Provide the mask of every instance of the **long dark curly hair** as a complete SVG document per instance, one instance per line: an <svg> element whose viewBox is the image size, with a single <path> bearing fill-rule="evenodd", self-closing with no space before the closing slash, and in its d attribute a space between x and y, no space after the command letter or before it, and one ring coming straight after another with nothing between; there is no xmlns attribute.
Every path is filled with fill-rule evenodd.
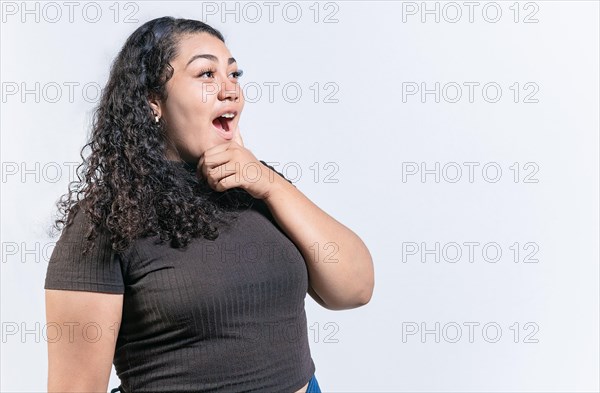
<svg viewBox="0 0 600 393"><path fill-rule="evenodd" d="M87 244L84 255L103 226L110 232L113 250L124 251L135 238L159 234L158 242L169 240L172 247L185 247L193 237L201 236L211 240L217 239L219 232L217 222L227 223L236 217L239 208L253 203L253 198L241 188L235 188L220 192L213 191L204 179L200 180L196 177L194 164L166 159L167 146L175 146L168 136L162 119L156 124L148 99L152 96L167 100L166 82L172 77L174 71L169 62L178 55L178 40L187 34L208 33L225 42L221 32L200 21L169 17L162 17L147 22L135 30L128 38L112 64L109 77L98 105L94 110L90 138L79 153L83 161L77 168L78 181L69 182L68 191L56 204L59 214L52 227L60 231L64 225L71 225L73 213L81 209L88 215ZM82 155L88 146L92 152L87 159ZM78 200L71 200L75 192Z"/></svg>

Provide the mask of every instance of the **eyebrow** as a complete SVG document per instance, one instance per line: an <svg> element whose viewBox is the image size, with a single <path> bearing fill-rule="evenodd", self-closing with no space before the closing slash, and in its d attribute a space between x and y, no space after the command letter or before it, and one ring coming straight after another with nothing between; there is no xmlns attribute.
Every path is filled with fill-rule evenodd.
<svg viewBox="0 0 600 393"><path fill-rule="evenodd" d="M195 60L199 58L205 58L214 62L218 62L218 58L216 56L209 54L197 54L199 55L195 55L187 62L186 67L186 69L188 65ZM232 57L228 59L228 65L232 64L232 63L236 62L235 58Z"/></svg>

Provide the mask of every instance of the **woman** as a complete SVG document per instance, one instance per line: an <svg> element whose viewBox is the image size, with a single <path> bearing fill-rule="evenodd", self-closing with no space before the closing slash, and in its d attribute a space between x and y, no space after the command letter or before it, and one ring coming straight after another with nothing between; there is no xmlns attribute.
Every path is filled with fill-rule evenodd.
<svg viewBox="0 0 600 393"><path fill-rule="evenodd" d="M294 392L320 391L308 343L304 300L307 293L322 306L332 310L353 309L369 302L374 286L373 262L367 248L358 236L317 207L280 173L245 149L238 124L245 103L238 82L241 72L218 31L199 21L162 17L143 24L126 41L114 63L93 120L90 148L79 190L70 192L56 204L63 215L55 224L66 224L51 256L45 282L47 323L63 334L48 342L48 392L106 391L113 361L122 385L112 391L137 392L259 391ZM75 191L79 200L70 200Z"/></svg>

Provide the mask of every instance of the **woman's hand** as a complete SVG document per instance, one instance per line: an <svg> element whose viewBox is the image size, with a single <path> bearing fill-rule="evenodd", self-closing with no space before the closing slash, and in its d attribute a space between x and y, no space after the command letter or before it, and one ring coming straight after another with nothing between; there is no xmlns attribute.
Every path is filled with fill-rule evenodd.
<svg viewBox="0 0 600 393"><path fill-rule="evenodd" d="M239 187L245 190L256 199L265 199L278 179L271 170L260 162L253 153L244 147L238 125L234 131L232 140L228 142L214 146L208 150L200 157L197 168L197 177L206 179L209 186L216 191L224 191L231 188Z"/></svg>

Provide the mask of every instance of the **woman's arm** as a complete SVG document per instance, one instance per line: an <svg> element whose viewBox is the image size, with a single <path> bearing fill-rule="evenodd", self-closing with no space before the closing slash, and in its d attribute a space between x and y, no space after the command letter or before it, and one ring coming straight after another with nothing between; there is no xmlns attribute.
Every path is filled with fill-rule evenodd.
<svg viewBox="0 0 600 393"><path fill-rule="evenodd" d="M96 293L83 291L51 290L47 289L45 293L47 327L48 325L48 392L107 392L108 385L122 313L123 294Z"/></svg>
<svg viewBox="0 0 600 393"><path fill-rule="evenodd" d="M308 293L320 304L328 309L339 310L359 307L369 302L372 295L374 284L374 277L372 257L362 240L353 232L330 216L313 203L290 182L259 160L247 149L243 146L238 124L231 142L220 144L206 150L197 163L198 177L206 179L210 187L218 191L239 187L243 188L254 197L264 201L278 225L297 246L306 261L309 274L309 284ZM258 164L260 168L259 177L247 178L245 173Z"/></svg>
<svg viewBox="0 0 600 393"><path fill-rule="evenodd" d="M359 307L369 302L374 288L374 272L372 258L365 244L355 233L322 210L317 206L292 184L277 174L271 174L272 184L264 200L279 226L296 245L306 261L309 274L309 294L321 305L332 310L341 310ZM266 172L272 170L265 166Z"/></svg>

